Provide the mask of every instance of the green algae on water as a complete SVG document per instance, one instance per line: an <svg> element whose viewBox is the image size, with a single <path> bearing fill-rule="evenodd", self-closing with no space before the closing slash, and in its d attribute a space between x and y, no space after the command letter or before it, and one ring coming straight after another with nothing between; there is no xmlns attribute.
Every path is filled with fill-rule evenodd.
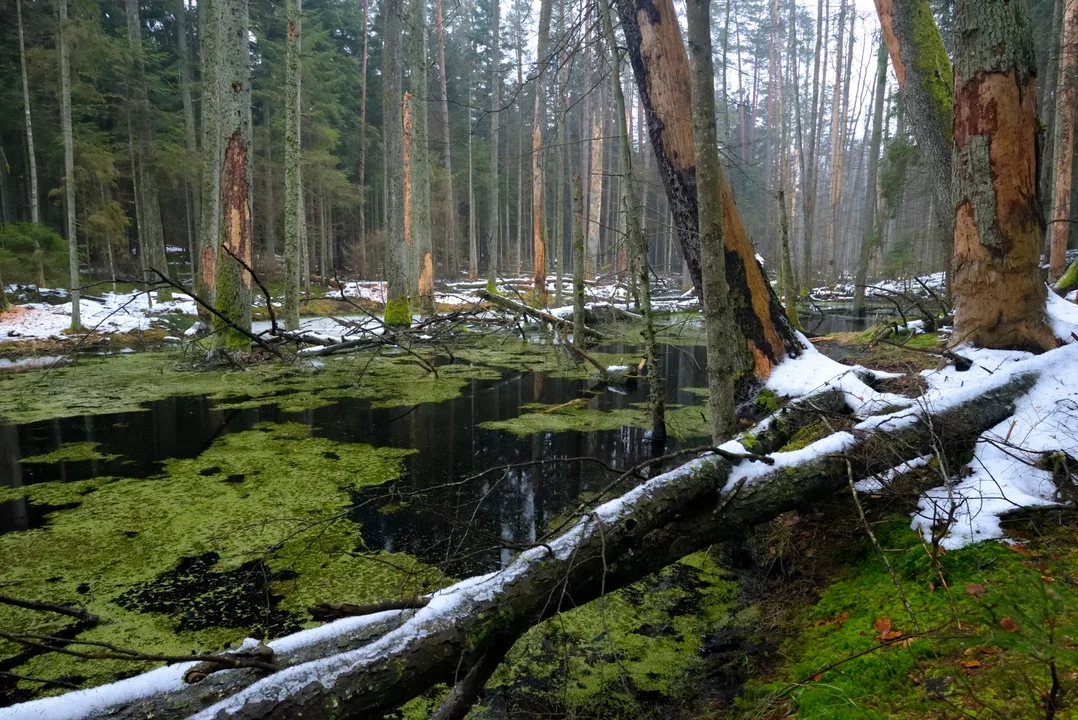
<svg viewBox="0 0 1078 720"><path fill-rule="evenodd" d="M31 502L75 499L79 506L54 514L44 527L0 536L0 566L4 567L4 589L14 596L83 605L109 622L80 632L77 638L110 642L123 647L173 654L217 650L260 629L229 619L235 594L217 588L196 591L197 584L182 582L184 564L203 557L203 569L229 586L257 569L267 584L264 610L278 619L262 629L293 628L310 621L305 608L320 602L366 602L429 590L444 583L444 577L407 555L364 548L347 513L354 490L398 478L401 458L412 451L338 442L313 436L305 425L263 423L251 430L223 435L197 458L167 460L161 474L145 479L101 478L73 483L41 483L24 488ZM12 671L42 677L85 676L88 685L108 682L114 673L146 668L123 663L83 662L58 654L35 656ZM71 627L71 619L0 605L0 627L53 635ZM183 622L193 612L221 618L218 624ZM3 642L0 656L13 657L20 649ZM139 601L129 594L134 588L145 591Z"/></svg>
<svg viewBox="0 0 1078 720"><path fill-rule="evenodd" d="M65 444L49 453L22 458L21 463L30 463L47 464L67 462L78 462L99 460L104 461L112 460L120 456L113 454L104 454L99 451L100 443L94 442L74 442Z"/></svg>

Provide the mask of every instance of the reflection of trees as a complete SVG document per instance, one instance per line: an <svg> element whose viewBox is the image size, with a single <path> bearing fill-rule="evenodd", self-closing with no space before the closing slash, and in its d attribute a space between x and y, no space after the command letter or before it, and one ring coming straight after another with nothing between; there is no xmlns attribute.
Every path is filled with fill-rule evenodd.
<svg viewBox="0 0 1078 720"><path fill-rule="evenodd" d="M17 427L15 425L0 423L0 485L13 488L23 487ZM0 503L0 533L28 529L29 525L29 517L25 498L20 498Z"/></svg>

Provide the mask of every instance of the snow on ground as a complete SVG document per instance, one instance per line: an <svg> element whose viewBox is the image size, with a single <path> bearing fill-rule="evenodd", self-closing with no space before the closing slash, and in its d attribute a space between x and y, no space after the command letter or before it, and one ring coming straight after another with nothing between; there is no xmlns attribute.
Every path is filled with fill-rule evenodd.
<svg viewBox="0 0 1078 720"><path fill-rule="evenodd" d="M163 313L179 313L195 315L196 309L195 302L188 297L176 294L173 300L161 303L155 301L151 304L147 293L113 293L109 292L98 299L84 298L79 302L83 327L103 333L120 333L151 328L156 316ZM41 339L61 336L70 327L72 306L71 302L54 305L43 303L32 303L14 306L9 312L0 314L0 342L14 340Z"/></svg>
<svg viewBox="0 0 1078 720"><path fill-rule="evenodd" d="M1032 390L1017 400L1014 415L980 436L971 463L964 469L953 468L950 483L924 493L913 516L912 526L931 540L934 525L947 522L951 525L941 545L952 549L973 542L1001 537L1000 516L1016 508L1049 505L1058 503L1058 492L1050 472L1035 466L1047 454L1062 452L1078 458L1078 306L1049 293L1048 319L1064 346L1040 355L1014 351L989 350L962 345L956 351L973 362L970 369L961 373L952 366L922 372L929 389L916 400L874 391L862 379L866 371L837 363L808 346L800 357L783 362L774 371L766 386L782 396L805 396L833 388L841 389L857 417L865 418L855 429L895 429L915 420L908 409L872 416L888 406L938 412L1028 372L1037 378ZM894 475L924 464L923 460L904 464L889 475L862 480L861 488L869 492L885 485ZM835 452L821 445L822 441L797 452ZM842 438L830 437L841 446Z"/></svg>

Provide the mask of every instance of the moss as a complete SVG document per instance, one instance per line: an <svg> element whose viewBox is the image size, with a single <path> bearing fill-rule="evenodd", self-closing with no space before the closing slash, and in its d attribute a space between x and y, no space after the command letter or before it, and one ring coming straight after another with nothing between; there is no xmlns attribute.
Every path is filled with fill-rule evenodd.
<svg viewBox="0 0 1078 720"><path fill-rule="evenodd" d="M934 567L918 536L908 529L908 518L901 516L876 528L924 636L858 657L853 656L878 644L876 622L886 616L895 630L913 634L914 626L879 555L865 544L862 557L797 618L801 629L780 650L786 660L774 677L751 682L739 704L743 718L782 707L801 718L865 718L990 717L1004 709L1009 717L1044 717L1042 693L1051 687L1046 658L1054 658L1058 667L1074 668L1078 662L1078 646L1060 639L1078 636L1078 597L1065 583L1078 572L1078 545L1073 526L1049 530L1049 535L1022 547L986 543L939 555L940 567ZM1064 693L1071 695L1078 683L1064 678ZM942 700L928 688L946 688L947 700ZM821 673L821 669L841 660L842 664ZM1015 626L1000 622L1005 616L1014 620Z"/></svg>
<svg viewBox="0 0 1078 720"><path fill-rule="evenodd" d="M777 411L779 407L779 398L774 392L767 388L762 388L756 398L755 405L761 410L769 414Z"/></svg>
<svg viewBox="0 0 1078 720"><path fill-rule="evenodd" d="M693 669L702 634L729 622L737 596L737 584L707 553L699 553L686 558L654 576L532 628L518 641L487 687L495 691L511 690L511 703L527 706L559 706L567 716L640 717L639 703L674 694Z"/></svg>
<svg viewBox="0 0 1078 720"><path fill-rule="evenodd" d="M213 557L212 572L224 576L246 567L265 568L258 575L272 578L266 592L278 621L273 627L291 628L306 621L306 608L317 602L372 601L440 584L443 578L404 554L368 553L358 545L357 527L342 514L356 488L396 479L404 451L344 443L311 436L308 427L291 424L265 424L248 431L223 435L197 458L168 460L161 475L145 479L100 478L76 483L43 483L23 489L29 501L45 503L78 502L79 506L52 514L43 528L0 536L0 566L4 567L5 591L18 596L81 604L110 621L81 633L78 637L177 654L197 650L214 650L256 631L228 619L235 607L217 607L219 588L206 595L185 596L175 581L162 585L163 579L191 558ZM63 656L45 655L30 659L15 672L48 677L83 675L90 684L108 681L114 672L132 669L116 663L84 663ZM27 632L55 633L69 626L70 620L0 605L0 626ZM216 611L221 619L187 629L191 614L212 615ZM12 656L16 648L0 644L0 654ZM169 597L162 607L144 599ZM143 600L130 600L138 589Z"/></svg>
<svg viewBox="0 0 1078 720"><path fill-rule="evenodd" d="M954 94L952 66L940 31L928 0L918 0L912 3L909 11L912 19L914 69L938 114L943 139L949 143L952 129L951 123Z"/></svg>
<svg viewBox="0 0 1078 720"><path fill-rule="evenodd" d="M406 327L411 324L411 315L409 301L407 297L399 298L388 300L385 306L384 319L385 325Z"/></svg>
<svg viewBox="0 0 1078 720"><path fill-rule="evenodd" d="M831 434L831 431L823 421L817 421L801 427L779 451L792 451L801 449L825 436Z"/></svg>
<svg viewBox="0 0 1078 720"><path fill-rule="evenodd" d="M111 460L120 456L113 454L104 454L99 451L100 443L92 442L77 442L65 444L49 453L20 459L22 463L39 463L43 464L100 460Z"/></svg>
<svg viewBox="0 0 1078 720"><path fill-rule="evenodd" d="M537 433L580 432L591 432L617 430L624 427L651 428L650 410L645 403L638 403L629 408L605 411L573 405L546 406L535 404L528 407L537 411L523 413L516 418L482 423L481 427L494 430L503 430L521 437ZM710 432L706 405L681 406L677 405L667 405L666 424L670 433L678 438L707 437Z"/></svg>

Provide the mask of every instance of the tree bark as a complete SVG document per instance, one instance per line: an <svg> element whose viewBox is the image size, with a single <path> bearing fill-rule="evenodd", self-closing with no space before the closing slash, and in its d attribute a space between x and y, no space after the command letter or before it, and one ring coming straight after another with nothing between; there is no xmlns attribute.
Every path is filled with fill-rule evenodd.
<svg viewBox="0 0 1078 720"><path fill-rule="evenodd" d="M1048 280L1054 283L1062 274L1066 265L1066 255L1072 220L1070 216L1073 180L1075 118L1075 108L1078 92L1078 0L1068 0L1063 15L1060 49L1058 81L1055 100L1054 140L1055 174L1049 231L1051 241Z"/></svg>
<svg viewBox="0 0 1078 720"><path fill-rule="evenodd" d="M70 287L70 298L72 305L71 330L81 330L79 263L76 227L73 129L71 99L71 83L67 25L68 19L67 0L58 0L59 23L58 28L58 37L61 83L61 121L64 149L64 209L66 218Z"/></svg>
<svg viewBox="0 0 1078 720"><path fill-rule="evenodd" d="M300 39L302 31L302 0L287 0L287 10L285 95L286 99L285 140L285 165L284 169L285 191L285 286L284 321L286 329L295 330L299 329L300 261L300 240L301 226L304 221L301 192L301 80Z"/></svg>
<svg viewBox="0 0 1078 720"><path fill-rule="evenodd" d="M832 107L830 137L831 148L830 161L830 197L827 230L827 280L832 286L837 282L836 247L837 219L840 199L843 135L846 119L842 112L842 94L839 89L843 82L843 43L845 31L846 0L842 0L838 21L838 34L835 57L835 72L832 93Z"/></svg>
<svg viewBox="0 0 1078 720"><path fill-rule="evenodd" d="M410 109L410 124L406 123L406 146L405 155L410 166L405 171L411 178L409 213L410 238L413 262L409 273L415 284L418 311L426 316L434 314L432 240L430 204L430 165L428 149L427 55L427 34L426 5L424 0L409 0L410 56L410 94L406 95L405 107Z"/></svg>
<svg viewBox="0 0 1078 720"><path fill-rule="evenodd" d="M546 239L543 226L542 204L544 195L544 166L542 150L545 107L546 69L550 62L549 37L551 10L551 0L541 0L540 7L537 48L537 70L535 74L535 91L532 132L532 225L533 247L533 285L537 300L542 307L547 304L546 276Z"/></svg>
<svg viewBox="0 0 1078 720"><path fill-rule="evenodd" d="M40 223L39 199L36 155L33 134L29 89L27 71L23 21L21 12L22 0L16 0L19 44L19 51L24 110L24 116L29 162L31 222Z"/></svg>
<svg viewBox="0 0 1078 720"><path fill-rule="evenodd" d="M384 162L387 168L388 208L388 228L386 252L386 285L385 321L388 325L409 326L411 320L408 295L408 250L406 246L405 226L406 218L404 201L405 181L404 174L402 92L402 39L403 33L402 0L385 0L383 7L385 16L384 28L382 85Z"/></svg>
<svg viewBox="0 0 1078 720"><path fill-rule="evenodd" d="M984 347L1045 351L1057 345L1054 336L1045 319L1046 288L1038 270L1043 238L1037 194L1037 175L1035 77L1031 30L1027 5L1006 0L959 0L956 4L956 44L953 165L954 219L955 318L953 343L969 341Z"/></svg>
<svg viewBox="0 0 1078 720"><path fill-rule="evenodd" d="M361 23L362 43L361 75L360 80L360 125L359 134L360 146L357 175L357 185L361 194L358 212L359 235L358 264L357 272L360 278L366 277L368 259L366 229L366 188L365 183L367 140L366 108L367 104L367 72L369 37L368 27L369 15L369 0L363 0L363 7ZM451 222L455 209L450 201ZM441 24L439 18L439 29Z"/></svg>
<svg viewBox="0 0 1078 720"><path fill-rule="evenodd" d="M500 221L499 192L499 131L500 97L500 5L499 0L491 0L492 35L491 48L491 126L490 171L491 175L488 229L489 242L488 247L488 288L492 289L496 286L500 255L499 230Z"/></svg>
<svg viewBox="0 0 1078 720"><path fill-rule="evenodd" d="M191 88L194 82L191 70L191 63L187 40L186 9L186 0L178 0L175 11L176 19L177 42L181 65L181 97L183 106L185 123L185 141L189 154L193 157L197 156L198 149L197 142L197 131ZM199 227L201 222L201 205L199 196L195 193L192 204L194 226ZM197 257L191 258L193 272L197 265Z"/></svg>
<svg viewBox="0 0 1078 720"><path fill-rule="evenodd" d="M219 145L218 50L219 41L214 4L217 0L200 0L197 5L200 19L202 76L201 89L202 146L201 159L202 166L200 195L201 199L201 223L199 229L199 247L198 270L195 284L197 294L209 303L213 303L216 269L216 261L219 242L220 202L219 184L221 161L221 149ZM211 319L211 314L200 306L199 313L205 323Z"/></svg>
<svg viewBox="0 0 1078 720"><path fill-rule="evenodd" d="M453 178L448 97L442 0L435 0L435 22L439 75L441 125L439 134L443 163L447 180L447 211L444 247L447 254L456 246L456 209ZM365 15L368 0L364 0Z"/></svg>
<svg viewBox="0 0 1078 720"><path fill-rule="evenodd" d="M716 127L710 12L710 0L688 0L686 4L689 52L691 61L692 127L696 165L695 171L702 278L702 301L706 334L707 372L711 434L714 443L720 444L734 434L736 427L734 392L734 364L731 349L736 343L726 278L723 213L725 180L719 160Z"/></svg>
<svg viewBox="0 0 1078 720"><path fill-rule="evenodd" d="M140 177L138 182L143 219L143 232L140 238L140 251L145 253L146 267L169 276L156 172L156 148L154 136L154 114L149 101L143 58L138 0L125 0L126 21L131 62L128 72L129 101L135 117L137 165ZM165 289L157 291L158 300L171 299L171 290ZM149 282L157 279L155 274L151 273L145 277Z"/></svg>
<svg viewBox="0 0 1078 720"><path fill-rule="evenodd" d="M826 69L826 49L824 23L829 6L825 6L824 0L818 0L816 31L816 41L813 64L812 99L809 116L809 136L807 153L803 150L799 155L803 158L801 172L804 199L804 232L802 254L801 278L804 284L803 289L807 291L812 287L814 260L812 250L815 227L815 215L818 173L817 152L819 143L821 110L820 75L821 62ZM797 115L799 145L802 137L799 93L794 107Z"/></svg>
<svg viewBox="0 0 1078 720"><path fill-rule="evenodd" d="M733 466L723 459L701 459L662 475L586 515L562 536L526 551L499 573L467 581L441 592L436 601L414 614L403 610L403 625L362 648L351 635L341 641L347 651L286 669L260 680L248 669L220 674L206 690L197 686L109 711L108 717L129 720L137 717L250 718L375 718L442 682L465 676L491 648L506 648L532 624L632 583L693 552L718 543L743 538L754 526L847 489L848 461L856 477L867 477L939 448L970 447L980 433L1011 416L1015 399L1030 389L1033 378L1027 375L1002 381L983 394L926 418L920 411L898 428L843 434L844 452L814 454L809 461L767 469L746 459ZM761 451L774 452L798 426L780 419L773 426L788 431L775 433ZM750 473L752 482L730 481L734 469ZM814 397L817 402L833 398L833 394ZM208 709L209 703L231 695Z"/></svg>
<svg viewBox="0 0 1078 720"><path fill-rule="evenodd" d="M249 21L247 0L215 0L220 48L219 83L220 145L223 149L220 180L221 244L222 252L216 263L215 308L248 335L243 333L215 318L215 346L231 350L244 350L250 347L249 333L251 325L251 273L253 249L251 141L252 137L250 104L251 96L249 69Z"/></svg>
<svg viewBox="0 0 1078 720"><path fill-rule="evenodd" d="M952 193L952 124L955 95L951 62L928 0L875 0L883 35L903 98L903 104L922 156L921 164L931 175L936 208L951 208L955 205ZM941 211L942 235L948 239L943 250L947 256L956 251L949 241L953 233L953 217Z"/></svg>
<svg viewBox="0 0 1078 720"><path fill-rule="evenodd" d="M618 8L640 97L645 107L649 136L673 216L678 238L694 284L698 290L701 286L700 245L697 230L696 164L692 125L688 120L691 106L688 59L671 0L618 0ZM742 338L730 346L737 347L735 365L740 380L751 377L766 378L783 356L800 354L801 348L776 296L755 257L755 252L744 229L725 178L721 178L723 239L726 250L725 267L735 325Z"/></svg>
<svg viewBox="0 0 1078 720"><path fill-rule="evenodd" d="M887 52L885 44L881 42L878 52L877 76L873 109L872 132L869 148L869 157L864 205L864 228L858 254L855 282L853 312L864 313L865 287L869 262L879 246L879 232L876 215L877 203L877 180L882 131L883 109L887 80Z"/></svg>

